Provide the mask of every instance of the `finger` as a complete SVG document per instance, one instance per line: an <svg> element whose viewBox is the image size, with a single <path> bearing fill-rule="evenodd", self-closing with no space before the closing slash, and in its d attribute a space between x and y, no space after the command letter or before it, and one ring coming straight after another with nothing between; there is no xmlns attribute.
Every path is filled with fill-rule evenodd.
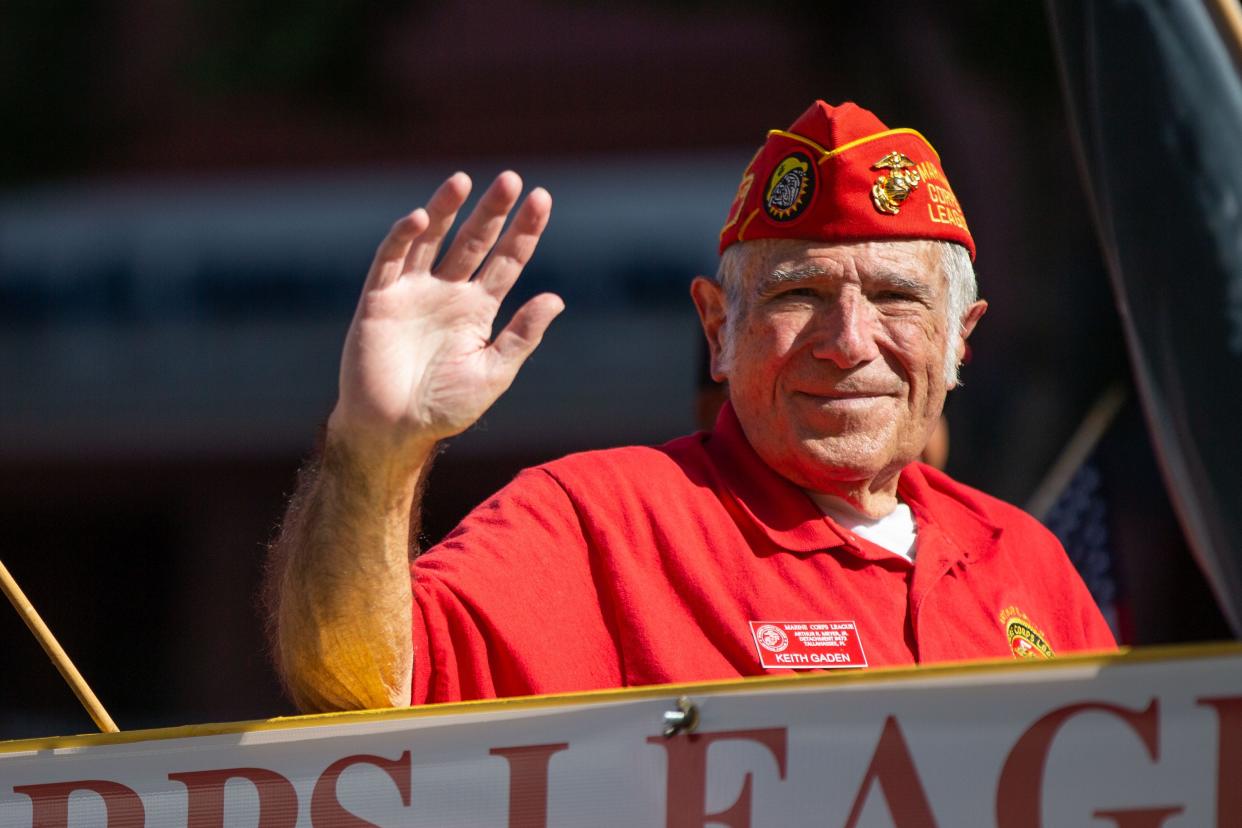
<svg viewBox="0 0 1242 828"><path fill-rule="evenodd" d="M406 258L405 267L406 272L429 272L443 241L454 221L458 211L470 193L472 180L463 172L457 172L444 181L428 202L425 208L430 220L427 229L412 246Z"/></svg>
<svg viewBox="0 0 1242 828"><path fill-rule="evenodd" d="M450 281L462 281L468 279L480 265L497 240L504 225L505 220L520 196L522 184L521 178L513 171L505 171L498 176L481 198L469 217L458 232L454 240L437 267L434 275Z"/></svg>
<svg viewBox="0 0 1242 828"><path fill-rule="evenodd" d="M555 294L545 293L533 297L517 310L508 324L495 339L490 346L503 369L510 373L510 381L521 365L540 343L550 324L566 308L563 300Z"/></svg>
<svg viewBox="0 0 1242 828"><path fill-rule="evenodd" d="M366 280L366 289L380 289L394 282L402 273L405 260L415 239L427 229L429 218L424 208L418 208L410 214L395 222L388 234L378 247Z"/></svg>
<svg viewBox="0 0 1242 828"><path fill-rule="evenodd" d="M509 228L480 270L476 279L486 291L499 301L506 295L533 254L550 216L552 202L547 190L536 188L530 192L522 204Z"/></svg>

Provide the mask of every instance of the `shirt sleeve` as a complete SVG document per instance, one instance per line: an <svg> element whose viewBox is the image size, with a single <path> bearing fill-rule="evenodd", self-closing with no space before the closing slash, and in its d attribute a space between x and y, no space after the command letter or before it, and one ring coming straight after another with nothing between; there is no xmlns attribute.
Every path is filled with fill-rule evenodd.
<svg viewBox="0 0 1242 828"><path fill-rule="evenodd" d="M1094 651L1112 651L1118 648L1115 637L1105 618L1084 584L1082 588L1083 602L1081 608L1082 624L1086 645L1084 649Z"/></svg>
<svg viewBox="0 0 1242 828"><path fill-rule="evenodd" d="M1065 652L1113 651L1117 649L1116 641L1108 624L1078 571L1073 565L1061 544L1051 533L1044 530L1050 551L1050 564L1054 562L1060 572L1059 583L1051 593L1060 600L1060 623L1064 624L1066 631L1074 633L1072 645Z"/></svg>
<svg viewBox="0 0 1242 828"><path fill-rule="evenodd" d="M506 487L476 508L441 542L412 563L414 663L413 704L576 691L623 684L613 616L597 586L598 561L583 531L579 507L547 471L537 468L523 471Z"/></svg>

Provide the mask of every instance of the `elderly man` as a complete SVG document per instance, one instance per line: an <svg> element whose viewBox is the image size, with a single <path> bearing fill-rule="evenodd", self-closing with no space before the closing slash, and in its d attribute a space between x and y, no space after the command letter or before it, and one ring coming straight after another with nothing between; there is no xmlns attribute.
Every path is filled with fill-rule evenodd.
<svg viewBox="0 0 1242 828"><path fill-rule="evenodd" d="M867 110L820 101L785 131L773 130L746 170L722 233L718 280L696 279L691 287L718 380L728 380L730 398L713 429L654 448L634 447L574 455L522 472L435 547L410 562L422 479L438 441L464 431L502 394L564 304L554 295L535 296L492 338L496 310L531 255L550 215L550 196L533 189L501 234L522 187L515 173L499 175L436 264L437 254L471 186L463 173L449 178L426 205L397 222L377 252L343 351L338 402L330 417L322 460L306 469L273 552L272 595L277 660L297 705L308 710L345 709L756 675L797 669L904 665L957 659L1027 657L1114 647L1110 632L1054 538L1029 516L916 462L937 421L969 336L987 306L976 298L970 233L934 149L917 131L887 128Z"/></svg>

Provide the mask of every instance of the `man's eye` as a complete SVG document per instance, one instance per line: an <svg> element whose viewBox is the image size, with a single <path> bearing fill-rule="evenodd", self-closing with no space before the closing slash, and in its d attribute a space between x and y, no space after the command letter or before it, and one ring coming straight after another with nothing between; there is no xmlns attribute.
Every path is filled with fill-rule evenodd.
<svg viewBox="0 0 1242 828"><path fill-rule="evenodd" d="M884 291L874 295L874 301L883 302L898 302L917 301L917 297L905 292L899 291Z"/></svg>
<svg viewBox="0 0 1242 828"><path fill-rule="evenodd" d="M817 296L816 291L812 288L805 287L801 288L792 288L783 292L781 295L785 297L802 297L813 298Z"/></svg>

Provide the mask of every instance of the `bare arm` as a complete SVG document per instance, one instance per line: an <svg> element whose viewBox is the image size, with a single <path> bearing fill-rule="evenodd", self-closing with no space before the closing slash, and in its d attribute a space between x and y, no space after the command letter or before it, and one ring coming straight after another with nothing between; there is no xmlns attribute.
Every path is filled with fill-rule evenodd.
<svg viewBox="0 0 1242 828"><path fill-rule="evenodd" d="M437 441L469 428L509 385L564 303L545 293L524 304L494 340L490 334L500 304L532 254L549 216L551 200L543 190L531 191L502 237L501 230L520 193L521 181L513 172L500 175L485 194L438 265L432 268L439 248L470 188L469 178L459 173L446 181L427 204L396 223L378 250L347 337L340 369L340 396L329 420L322 459L304 469L269 558L267 594L273 648L282 678L298 708L309 711L401 706L409 703L413 657L411 629L412 599L409 571L411 523L417 524L420 484Z"/></svg>

